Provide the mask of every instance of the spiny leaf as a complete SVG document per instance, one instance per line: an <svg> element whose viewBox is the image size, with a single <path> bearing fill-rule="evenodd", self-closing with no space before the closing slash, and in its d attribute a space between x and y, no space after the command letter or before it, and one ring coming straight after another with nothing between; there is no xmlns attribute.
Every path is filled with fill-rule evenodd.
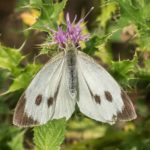
<svg viewBox="0 0 150 150"><path fill-rule="evenodd" d="M42 65L32 64L28 64L26 68L25 68L23 72L22 72L16 77L15 77L13 82L10 86L7 92L7 93L9 92L13 92L20 89L24 89L26 88L33 77L34 74L37 73L37 72L41 66Z"/></svg>
<svg viewBox="0 0 150 150"><path fill-rule="evenodd" d="M23 140L24 132L18 132L20 133L16 134L16 137L15 135L9 143L8 141L8 144L11 150L24 150L23 145Z"/></svg>
<svg viewBox="0 0 150 150"><path fill-rule="evenodd" d="M36 150L58 150L64 139L64 138L66 123L65 119L61 119L59 120L55 120L51 121L48 123L42 126L36 127L34 129L34 142L36 146Z"/></svg>
<svg viewBox="0 0 150 150"><path fill-rule="evenodd" d="M86 46L83 50L84 52L90 55L92 55L97 51L98 51L97 45L98 47L100 44L100 40L101 42L100 37L96 36L92 36L89 41L86 42Z"/></svg>
<svg viewBox="0 0 150 150"><path fill-rule="evenodd" d="M42 0L30 0L30 5L35 7L39 7L40 8L42 4Z"/></svg>
<svg viewBox="0 0 150 150"><path fill-rule="evenodd" d="M7 47L5 47L1 45L0 46L0 52L1 50L0 55L0 68L6 69L10 71L11 72L15 75L17 73L21 71L17 68L17 67L20 62L24 57L25 56L22 56L19 50Z"/></svg>
<svg viewBox="0 0 150 150"><path fill-rule="evenodd" d="M111 18L113 13L115 13L115 12L117 8L117 6L115 2L106 2L104 5L102 4L103 5L101 9L101 14L97 19L98 22L100 22L101 27L105 28L108 22ZM104 0L101 2L104 3Z"/></svg>
<svg viewBox="0 0 150 150"><path fill-rule="evenodd" d="M124 26L128 26L130 24L134 24L137 28L138 41L137 42L139 46L142 51L149 51L150 47L149 41L150 39L149 34L150 36L150 12L149 14L150 3L148 1L144 0L140 1L142 0L110 0L119 4L121 12L121 16L122 16L117 23L118 24L114 27L117 28L123 28Z"/></svg>
<svg viewBox="0 0 150 150"><path fill-rule="evenodd" d="M67 0L64 0L60 3L58 3L54 4L54 12L56 12L52 14L52 18L55 19L57 19L54 17L58 17L58 16L61 12L61 10L62 12L66 4Z"/></svg>
<svg viewBox="0 0 150 150"><path fill-rule="evenodd" d="M134 79L134 77L136 70L135 70L137 62L137 58L136 55L132 61L128 60L124 60L116 62L112 61L111 67L109 68L111 68L111 72L112 74L120 84L124 87L129 87L130 85L130 80Z"/></svg>
<svg viewBox="0 0 150 150"><path fill-rule="evenodd" d="M67 0L63 0L60 2L53 3L51 0L49 1L42 1L42 5L41 2L37 3L36 4L35 0L32 0L32 6L34 3L34 8L37 7L40 9L41 14L39 18L36 23L32 26L33 29L37 29L43 31L50 32L50 29L55 28L56 28L58 17L59 15L63 10L66 4Z"/></svg>
<svg viewBox="0 0 150 150"><path fill-rule="evenodd" d="M108 42L108 41L113 34L114 33L109 33L111 34L107 34L102 36L103 35L100 36L96 34L91 37L85 44L85 48L83 50L84 52L90 55L93 55L95 52L100 50L101 45L102 45L107 42Z"/></svg>

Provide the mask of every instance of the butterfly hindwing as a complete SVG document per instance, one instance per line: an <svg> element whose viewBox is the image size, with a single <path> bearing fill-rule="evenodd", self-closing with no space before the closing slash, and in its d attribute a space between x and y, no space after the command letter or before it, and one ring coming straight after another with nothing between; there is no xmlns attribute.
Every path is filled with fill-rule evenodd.
<svg viewBox="0 0 150 150"><path fill-rule="evenodd" d="M98 64L90 57L82 52L78 52L78 58L77 62L78 70L79 90L79 96L78 105L81 112L85 114L85 115L98 121L106 122L111 124L118 120L131 120L137 117L133 106L128 96L127 95L120 87L117 83L105 69Z"/></svg>
<svg viewBox="0 0 150 150"><path fill-rule="evenodd" d="M64 53L61 53L46 64L33 79L29 86L21 97L16 107L14 115L13 122L15 125L22 126L32 126L36 125L45 124L48 120L61 118L64 117L69 118L74 110L75 101L69 99L71 99L71 98L68 91L67 86L65 86L66 82L66 77L65 73L68 71L63 68L66 68L65 65L66 58Z"/></svg>

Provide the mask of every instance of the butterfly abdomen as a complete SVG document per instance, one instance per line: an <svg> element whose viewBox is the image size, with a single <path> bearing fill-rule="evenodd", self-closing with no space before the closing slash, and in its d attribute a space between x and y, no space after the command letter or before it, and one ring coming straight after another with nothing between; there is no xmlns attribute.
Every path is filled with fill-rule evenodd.
<svg viewBox="0 0 150 150"><path fill-rule="evenodd" d="M68 86L69 84L69 90L72 96L76 95L74 96L76 96L77 92L77 76L76 61L76 54L75 50L71 50L67 51L67 66L68 70L67 68L68 72L68 80L69 78L68 82L69 80Z"/></svg>

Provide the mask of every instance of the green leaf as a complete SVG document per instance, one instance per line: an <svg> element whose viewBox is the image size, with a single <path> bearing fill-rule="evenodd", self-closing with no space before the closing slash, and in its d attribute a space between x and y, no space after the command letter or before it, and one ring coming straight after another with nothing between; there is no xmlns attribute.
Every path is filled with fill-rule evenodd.
<svg viewBox="0 0 150 150"><path fill-rule="evenodd" d="M34 142L36 146L36 150L58 150L64 139L64 138L66 123L65 119L61 119L59 120L55 120L51 121L48 123L42 126L36 127L34 129Z"/></svg>
<svg viewBox="0 0 150 150"><path fill-rule="evenodd" d="M91 37L85 44L86 44L84 49L83 50L84 52L90 55L92 55L97 51L99 51L99 46L100 48L102 44L103 46L107 41L108 43L108 41L113 34L114 33L110 33L105 35L101 36L103 35L100 36L96 34Z"/></svg>
<svg viewBox="0 0 150 150"><path fill-rule="evenodd" d="M137 41L136 42L140 49L145 51L149 51L150 47L149 41L150 39L149 34L150 36L150 15L149 11L150 5L149 1L143 0L110 0L118 3L120 7L121 17L118 21L115 27L113 28L122 28L124 27L132 24L136 26L137 29L136 34Z"/></svg>
<svg viewBox="0 0 150 150"><path fill-rule="evenodd" d="M0 150L11 150L9 145L9 142L13 143L12 142L12 141L16 136L17 135L20 133L21 133L20 128L17 128L11 125L11 123L9 122L6 123L6 118L5 121L4 119L0 125ZM16 148L15 146L12 150L16 150ZM18 141L19 143L17 144L22 144L20 143L22 142Z"/></svg>
<svg viewBox="0 0 150 150"><path fill-rule="evenodd" d="M0 68L6 69L10 71L11 73L15 75L17 73L21 71L17 68L17 67L22 59L24 58L18 49L8 48L10 47L5 47L1 45L0 46L0 52L1 50L0 55Z"/></svg>
<svg viewBox="0 0 150 150"><path fill-rule="evenodd" d="M42 3L42 0L30 0L30 5L33 6L37 7L41 7Z"/></svg>
<svg viewBox="0 0 150 150"><path fill-rule="evenodd" d="M137 57L135 55L135 58L131 61L132 60L127 60L117 61L119 62L112 61L111 68L110 66L111 70L111 73L118 82L124 87L129 87L130 85L130 81L135 78L134 77L136 71L135 67L136 68L137 61Z"/></svg>
<svg viewBox="0 0 150 150"><path fill-rule="evenodd" d="M34 7L36 7L40 10L41 14L37 21L32 27L33 29L42 30L40 31L50 32L50 28L52 29L57 27L57 23L59 15L63 10L66 4L67 0L63 0L60 2L53 3L51 0L49 1L44 0L41 4L41 2L36 3L36 1L34 0L32 0L32 5L34 2Z"/></svg>
<svg viewBox="0 0 150 150"><path fill-rule="evenodd" d="M13 83L11 84L7 92L7 93L9 92L13 92L17 90L24 89L26 88L33 77L37 72L40 68L41 66L42 65L33 64L28 64L24 70L25 71L21 72L16 78L15 77Z"/></svg>
<svg viewBox="0 0 150 150"><path fill-rule="evenodd" d="M9 146L11 150L24 150L23 146L23 142L24 132L18 132L20 133L16 134L16 136L12 138L13 139L9 142L8 143Z"/></svg>
<svg viewBox="0 0 150 150"><path fill-rule="evenodd" d="M100 44L101 40L99 36L92 36L89 41L86 42L86 46L83 50L84 52L90 55L93 55L97 50L98 52L98 47Z"/></svg>
<svg viewBox="0 0 150 150"><path fill-rule="evenodd" d="M62 12L65 7L67 0L61 0L63 1L59 3L55 3L54 6L54 12L51 17L54 19L57 19L55 18L59 16L58 15Z"/></svg>
<svg viewBox="0 0 150 150"><path fill-rule="evenodd" d="M144 68L142 67L143 68L139 67L137 72L136 74L137 79L138 77L137 86L142 89L150 87L150 61L148 58L147 60L145 59L143 63L144 63Z"/></svg>
<svg viewBox="0 0 150 150"><path fill-rule="evenodd" d="M7 105L2 101L0 101L0 115L9 113L9 109ZM0 100L1 100L1 99L0 98Z"/></svg>
<svg viewBox="0 0 150 150"><path fill-rule="evenodd" d="M98 22L100 22L100 26L104 28L105 28L108 22L112 17L112 14L115 13L115 12L117 8L117 6L115 2L105 2L106 3L102 6L101 10L101 14L97 19ZM105 0L102 0L102 3L104 3L104 1Z"/></svg>

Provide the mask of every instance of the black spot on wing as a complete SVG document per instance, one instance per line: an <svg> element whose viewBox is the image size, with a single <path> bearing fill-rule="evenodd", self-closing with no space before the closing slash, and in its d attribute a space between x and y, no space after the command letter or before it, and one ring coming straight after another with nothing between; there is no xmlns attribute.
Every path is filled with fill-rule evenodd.
<svg viewBox="0 0 150 150"><path fill-rule="evenodd" d="M96 95L94 95L95 102L99 104L101 103L101 101L100 96Z"/></svg>
<svg viewBox="0 0 150 150"><path fill-rule="evenodd" d="M88 84L86 80L85 81L86 83L91 96L95 101L98 105L99 104L101 103L101 99L99 95L96 94L94 95Z"/></svg>
<svg viewBox="0 0 150 150"><path fill-rule="evenodd" d="M126 121L135 119L137 116L132 103L130 100L130 99L126 93L126 92L122 90L121 92L121 96L124 104L122 111L123 112L120 112L117 114L118 120L122 120Z"/></svg>
<svg viewBox="0 0 150 150"><path fill-rule="evenodd" d="M53 103L53 99L54 101L53 97L51 97L47 100L47 104L49 108Z"/></svg>
<svg viewBox="0 0 150 150"><path fill-rule="evenodd" d="M42 95L41 94L37 96L35 100L35 103L37 106L41 104L42 100Z"/></svg>
<svg viewBox="0 0 150 150"><path fill-rule="evenodd" d="M111 93L109 91L105 91L104 93L106 98L109 102L112 102L113 99Z"/></svg>
<svg viewBox="0 0 150 150"><path fill-rule="evenodd" d="M50 107L53 103L53 102L57 100L58 92L59 92L60 84L61 80L60 80L56 90L53 97L51 95L47 100L47 106Z"/></svg>

